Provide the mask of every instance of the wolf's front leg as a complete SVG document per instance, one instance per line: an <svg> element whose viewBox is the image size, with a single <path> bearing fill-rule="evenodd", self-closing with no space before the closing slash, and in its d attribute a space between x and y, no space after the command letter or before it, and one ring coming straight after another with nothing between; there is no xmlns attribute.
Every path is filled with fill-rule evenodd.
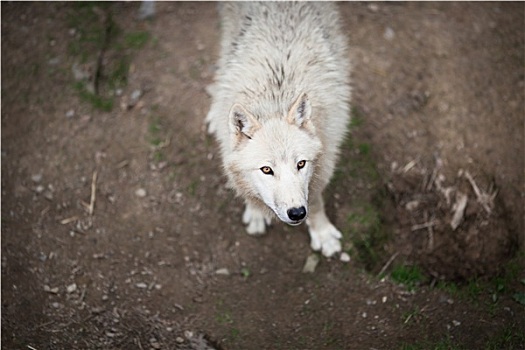
<svg viewBox="0 0 525 350"><path fill-rule="evenodd" d="M324 209L324 204L321 193L320 193L313 197L311 204L310 214L308 215L307 222L311 239L311 248L317 251L321 250L322 254L327 257L329 257L341 251L341 246L340 239L342 235L329 220Z"/></svg>
<svg viewBox="0 0 525 350"><path fill-rule="evenodd" d="M248 234L253 235L257 235L265 233L266 227L268 225L271 223L271 218L263 211L249 202L246 202L246 207L242 219L243 223L247 225L246 230Z"/></svg>

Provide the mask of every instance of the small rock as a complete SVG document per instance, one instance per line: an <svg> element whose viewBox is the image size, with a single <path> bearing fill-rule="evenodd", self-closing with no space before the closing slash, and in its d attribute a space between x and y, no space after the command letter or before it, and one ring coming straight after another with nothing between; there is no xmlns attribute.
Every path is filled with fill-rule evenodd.
<svg viewBox="0 0 525 350"><path fill-rule="evenodd" d="M226 268L221 268L217 270L216 269L215 274L220 275L230 275L230 273L228 269Z"/></svg>
<svg viewBox="0 0 525 350"><path fill-rule="evenodd" d="M135 191L135 195L141 198L145 197L147 194L146 190L142 188L140 188Z"/></svg>
<svg viewBox="0 0 525 350"><path fill-rule="evenodd" d="M78 64L76 63L72 65L72 70L74 77L74 79L77 81L81 81L89 78L89 73Z"/></svg>
<svg viewBox="0 0 525 350"><path fill-rule="evenodd" d="M57 287L51 288L47 285L44 285L44 291L50 293L54 294L58 294L59 290L59 288Z"/></svg>
<svg viewBox="0 0 525 350"><path fill-rule="evenodd" d="M156 338L150 338L150 344L152 348L157 349L161 349L161 345L160 344Z"/></svg>
<svg viewBox="0 0 525 350"><path fill-rule="evenodd" d="M385 303L387 300L387 296L383 296L382 299L382 303Z"/></svg>
<svg viewBox="0 0 525 350"><path fill-rule="evenodd" d="M368 9L372 12L377 12L379 10L379 6L378 5L374 3L371 3L368 5Z"/></svg>
<svg viewBox="0 0 525 350"><path fill-rule="evenodd" d="M389 27L387 27L383 35L384 39L390 41L395 38L395 33L393 29Z"/></svg>
<svg viewBox="0 0 525 350"><path fill-rule="evenodd" d="M184 334L187 339L189 339L193 338L193 332L188 330L187 330L183 332L185 333Z"/></svg>
<svg viewBox="0 0 525 350"><path fill-rule="evenodd" d="M349 254L345 252L342 252L340 256L340 261L345 262L345 263L350 262L351 259Z"/></svg>
<svg viewBox="0 0 525 350"><path fill-rule="evenodd" d="M77 286L76 283L74 283L72 284L67 286L66 289L67 293L72 293L76 291L77 290Z"/></svg>
<svg viewBox="0 0 525 350"><path fill-rule="evenodd" d="M142 94L141 90L137 90L139 89L135 90L134 90L130 96L131 102L130 100L130 104L135 104L141 96Z"/></svg>
<svg viewBox="0 0 525 350"><path fill-rule="evenodd" d="M62 307L62 304L61 304L57 302L53 302L51 305L53 308L58 309Z"/></svg>
<svg viewBox="0 0 525 350"><path fill-rule="evenodd" d="M66 116L67 118L71 118L75 116L75 111L72 109L71 109L66 112Z"/></svg>
<svg viewBox="0 0 525 350"><path fill-rule="evenodd" d="M457 326L461 325L461 322L456 320L454 320L452 321L453 325L457 327Z"/></svg>
<svg viewBox="0 0 525 350"><path fill-rule="evenodd" d="M52 192L48 191L47 190L44 194L44 198L48 199L46 200L52 201L54 197L53 196Z"/></svg>
<svg viewBox="0 0 525 350"><path fill-rule="evenodd" d="M180 344L184 343L184 339L183 338L179 336L180 337L176 337L175 341Z"/></svg>
<svg viewBox="0 0 525 350"><path fill-rule="evenodd" d="M101 306L99 307L94 307L91 309L91 313L96 314L100 314L104 312L105 311L105 307Z"/></svg>
<svg viewBox="0 0 525 350"><path fill-rule="evenodd" d="M31 180L36 183L40 182L42 180L43 176L42 174L36 174L32 176L31 175Z"/></svg>
<svg viewBox="0 0 525 350"><path fill-rule="evenodd" d="M136 286L136 287L141 289L145 289L149 286L146 283L140 282L134 285Z"/></svg>
<svg viewBox="0 0 525 350"><path fill-rule="evenodd" d="M409 211L413 211L418 208L419 204L420 204L419 201L415 200L414 200L407 203L406 202L405 209Z"/></svg>
<svg viewBox="0 0 525 350"><path fill-rule="evenodd" d="M41 185L40 185L36 187L35 190L37 193L42 193L45 189L45 187Z"/></svg>
<svg viewBox="0 0 525 350"><path fill-rule="evenodd" d="M48 62L49 65L56 65L60 63L60 58L57 57L50 59Z"/></svg>
<svg viewBox="0 0 525 350"><path fill-rule="evenodd" d="M305 264L302 271L304 273L313 273L315 270L320 260L317 254L310 254L306 260Z"/></svg>

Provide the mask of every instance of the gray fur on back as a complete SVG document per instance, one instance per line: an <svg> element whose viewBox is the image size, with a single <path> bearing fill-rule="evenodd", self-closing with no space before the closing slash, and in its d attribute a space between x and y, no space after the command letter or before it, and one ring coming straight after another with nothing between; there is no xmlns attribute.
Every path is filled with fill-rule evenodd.
<svg viewBox="0 0 525 350"><path fill-rule="evenodd" d="M220 59L213 94L212 104L207 120L220 142L223 156L232 151L229 140L228 113L234 103L241 104L262 122L269 118L284 118L291 105L302 92L306 93L311 101L313 113L312 120L323 143L323 152L327 158L321 166L323 182L327 182L332 173L339 146L345 134L349 116L350 87L349 82L350 69L346 38L341 31L336 3L298 2L232 2L219 5L222 34Z"/></svg>

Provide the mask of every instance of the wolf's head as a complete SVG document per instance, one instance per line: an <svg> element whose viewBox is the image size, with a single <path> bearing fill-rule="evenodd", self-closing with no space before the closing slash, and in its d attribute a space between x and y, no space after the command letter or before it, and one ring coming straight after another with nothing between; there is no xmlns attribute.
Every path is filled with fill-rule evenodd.
<svg viewBox="0 0 525 350"><path fill-rule="evenodd" d="M271 118L261 121L239 104L235 104L231 109L229 117L232 147L233 150L225 162L232 177L233 185L243 196L264 202L282 221L292 225L300 224L306 218L308 211L308 195L309 187L314 171L316 160L321 151L322 145L320 140L316 135L314 126L311 120L312 108L309 100L306 94L302 94L292 105L287 114L279 118Z"/></svg>

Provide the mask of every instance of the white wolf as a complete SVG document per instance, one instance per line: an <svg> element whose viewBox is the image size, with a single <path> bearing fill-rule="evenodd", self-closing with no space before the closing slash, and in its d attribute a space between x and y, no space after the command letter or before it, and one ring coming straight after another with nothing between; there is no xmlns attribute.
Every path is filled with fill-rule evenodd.
<svg viewBox="0 0 525 350"><path fill-rule="evenodd" d="M215 82L209 89L213 101L206 119L209 132L214 133L220 145L222 158L229 185L245 200L246 206L243 218L249 234L263 234L273 214L289 225L298 225L306 219L311 239L311 247L328 257L341 251L341 234L325 215L322 193L333 173L340 145L346 133L350 106L349 66L346 39L341 33L337 8L335 3L291 2L236 2L220 4L222 33L221 52Z"/></svg>

